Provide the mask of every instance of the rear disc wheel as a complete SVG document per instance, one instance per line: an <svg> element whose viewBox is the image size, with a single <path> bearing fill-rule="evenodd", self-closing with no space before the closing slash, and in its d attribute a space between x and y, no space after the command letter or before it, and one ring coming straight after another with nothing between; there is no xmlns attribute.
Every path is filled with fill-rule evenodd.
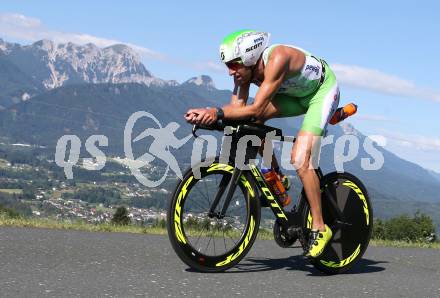
<svg viewBox="0 0 440 298"><path fill-rule="evenodd" d="M317 258L310 258L311 263L318 269L323 272L330 274L335 274L344 272L350 269L363 255L369 243L372 231L373 223L373 211L367 191L361 181L354 176L348 173L339 173L335 172L324 176L321 182L321 190L322 210L324 222L332 229L333 236L322 254ZM311 229L312 225L312 218L309 205L303 191L302 203L303 225L306 229L306 231Z"/></svg>

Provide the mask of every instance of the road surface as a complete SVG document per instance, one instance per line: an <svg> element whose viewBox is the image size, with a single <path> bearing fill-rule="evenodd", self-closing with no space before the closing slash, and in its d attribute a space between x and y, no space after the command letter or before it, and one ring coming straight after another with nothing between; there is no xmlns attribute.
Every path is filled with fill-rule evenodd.
<svg viewBox="0 0 440 298"><path fill-rule="evenodd" d="M300 255L300 248L281 249L272 241L257 241L246 258L235 268L224 273L210 274L194 272L181 262L172 249L166 236L119 233L104 233L58 230L0 227L0 297L7 297L158 297L217 297L274 297L279 296L294 297L440 297L440 250L429 249L369 247L363 259L349 273L327 277L315 269Z"/></svg>

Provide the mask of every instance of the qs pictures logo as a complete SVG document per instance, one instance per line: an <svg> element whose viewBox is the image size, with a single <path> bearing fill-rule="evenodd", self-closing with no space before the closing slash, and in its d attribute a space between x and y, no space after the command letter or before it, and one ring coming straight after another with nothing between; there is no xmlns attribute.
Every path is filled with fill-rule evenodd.
<svg viewBox="0 0 440 298"><path fill-rule="evenodd" d="M155 187L161 184L165 179L170 168L181 180L182 178L182 174L180 168L176 159L170 151L170 147L177 149L184 145L191 137L191 134L180 140L175 136L175 133L180 126L177 122L170 122L167 126L163 127L159 121L150 113L144 111L140 111L131 115L126 124L124 131L124 150L126 157L137 162L130 166L130 170L139 182L148 187ZM151 181L141 172L141 168L155 160L155 159L159 159L167 164L165 171L161 178L155 181ZM148 128L132 140L131 141L134 125L141 117L146 117L154 121L157 126L156 128ZM146 153L135 159L133 153L132 146L132 142L137 142L147 137L152 137L153 140Z"/></svg>

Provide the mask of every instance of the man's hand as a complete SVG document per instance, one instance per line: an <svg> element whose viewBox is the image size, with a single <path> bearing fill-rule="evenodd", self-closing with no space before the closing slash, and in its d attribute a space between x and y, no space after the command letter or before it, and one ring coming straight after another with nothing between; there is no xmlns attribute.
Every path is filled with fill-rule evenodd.
<svg viewBox="0 0 440 298"><path fill-rule="evenodd" d="M209 125L214 124L217 120L217 109L215 108L201 108L197 109L191 109L187 111L184 117L185 117L186 121L192 124Z"/></svg>

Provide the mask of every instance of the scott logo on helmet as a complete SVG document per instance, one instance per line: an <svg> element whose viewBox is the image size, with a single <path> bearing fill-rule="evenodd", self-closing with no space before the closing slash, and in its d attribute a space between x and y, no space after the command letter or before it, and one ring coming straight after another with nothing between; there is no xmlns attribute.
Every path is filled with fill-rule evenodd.
<svg viewBox="0 0 440 298"><path fill-rule="evenodd" d="M262 46L263 42L260 42L258 43L253 46L246 49L245 52L248 52L257 48L261 46Z"/></svg>
<svg viewBox="0 0 440 298"><path fill-rule="evenodd" d="M319 73L319 67L318 67L311 65L307 65L306 69L307 70L305 71L310 70L316 73L317 76Z"/></svg>
<svg viewBox="0 0 440 298"><path fill-rule="evenodd" d="M243 65L246 66L250 66L255 65L258 59L269 44L270 34L265 32L261 32L253 30L241 30L232 33L225 37L222 42L219 49L220 58L223 51L225 58L220 61L224 62L228 62L238 58L240 58Z"/></svg>
<svg viewBox="0 0 440 298"><path fill-rule="evenodd" d="M221 52L220 55L222 61L226 60L225 59L225 55L224 52Z"/></svg>

